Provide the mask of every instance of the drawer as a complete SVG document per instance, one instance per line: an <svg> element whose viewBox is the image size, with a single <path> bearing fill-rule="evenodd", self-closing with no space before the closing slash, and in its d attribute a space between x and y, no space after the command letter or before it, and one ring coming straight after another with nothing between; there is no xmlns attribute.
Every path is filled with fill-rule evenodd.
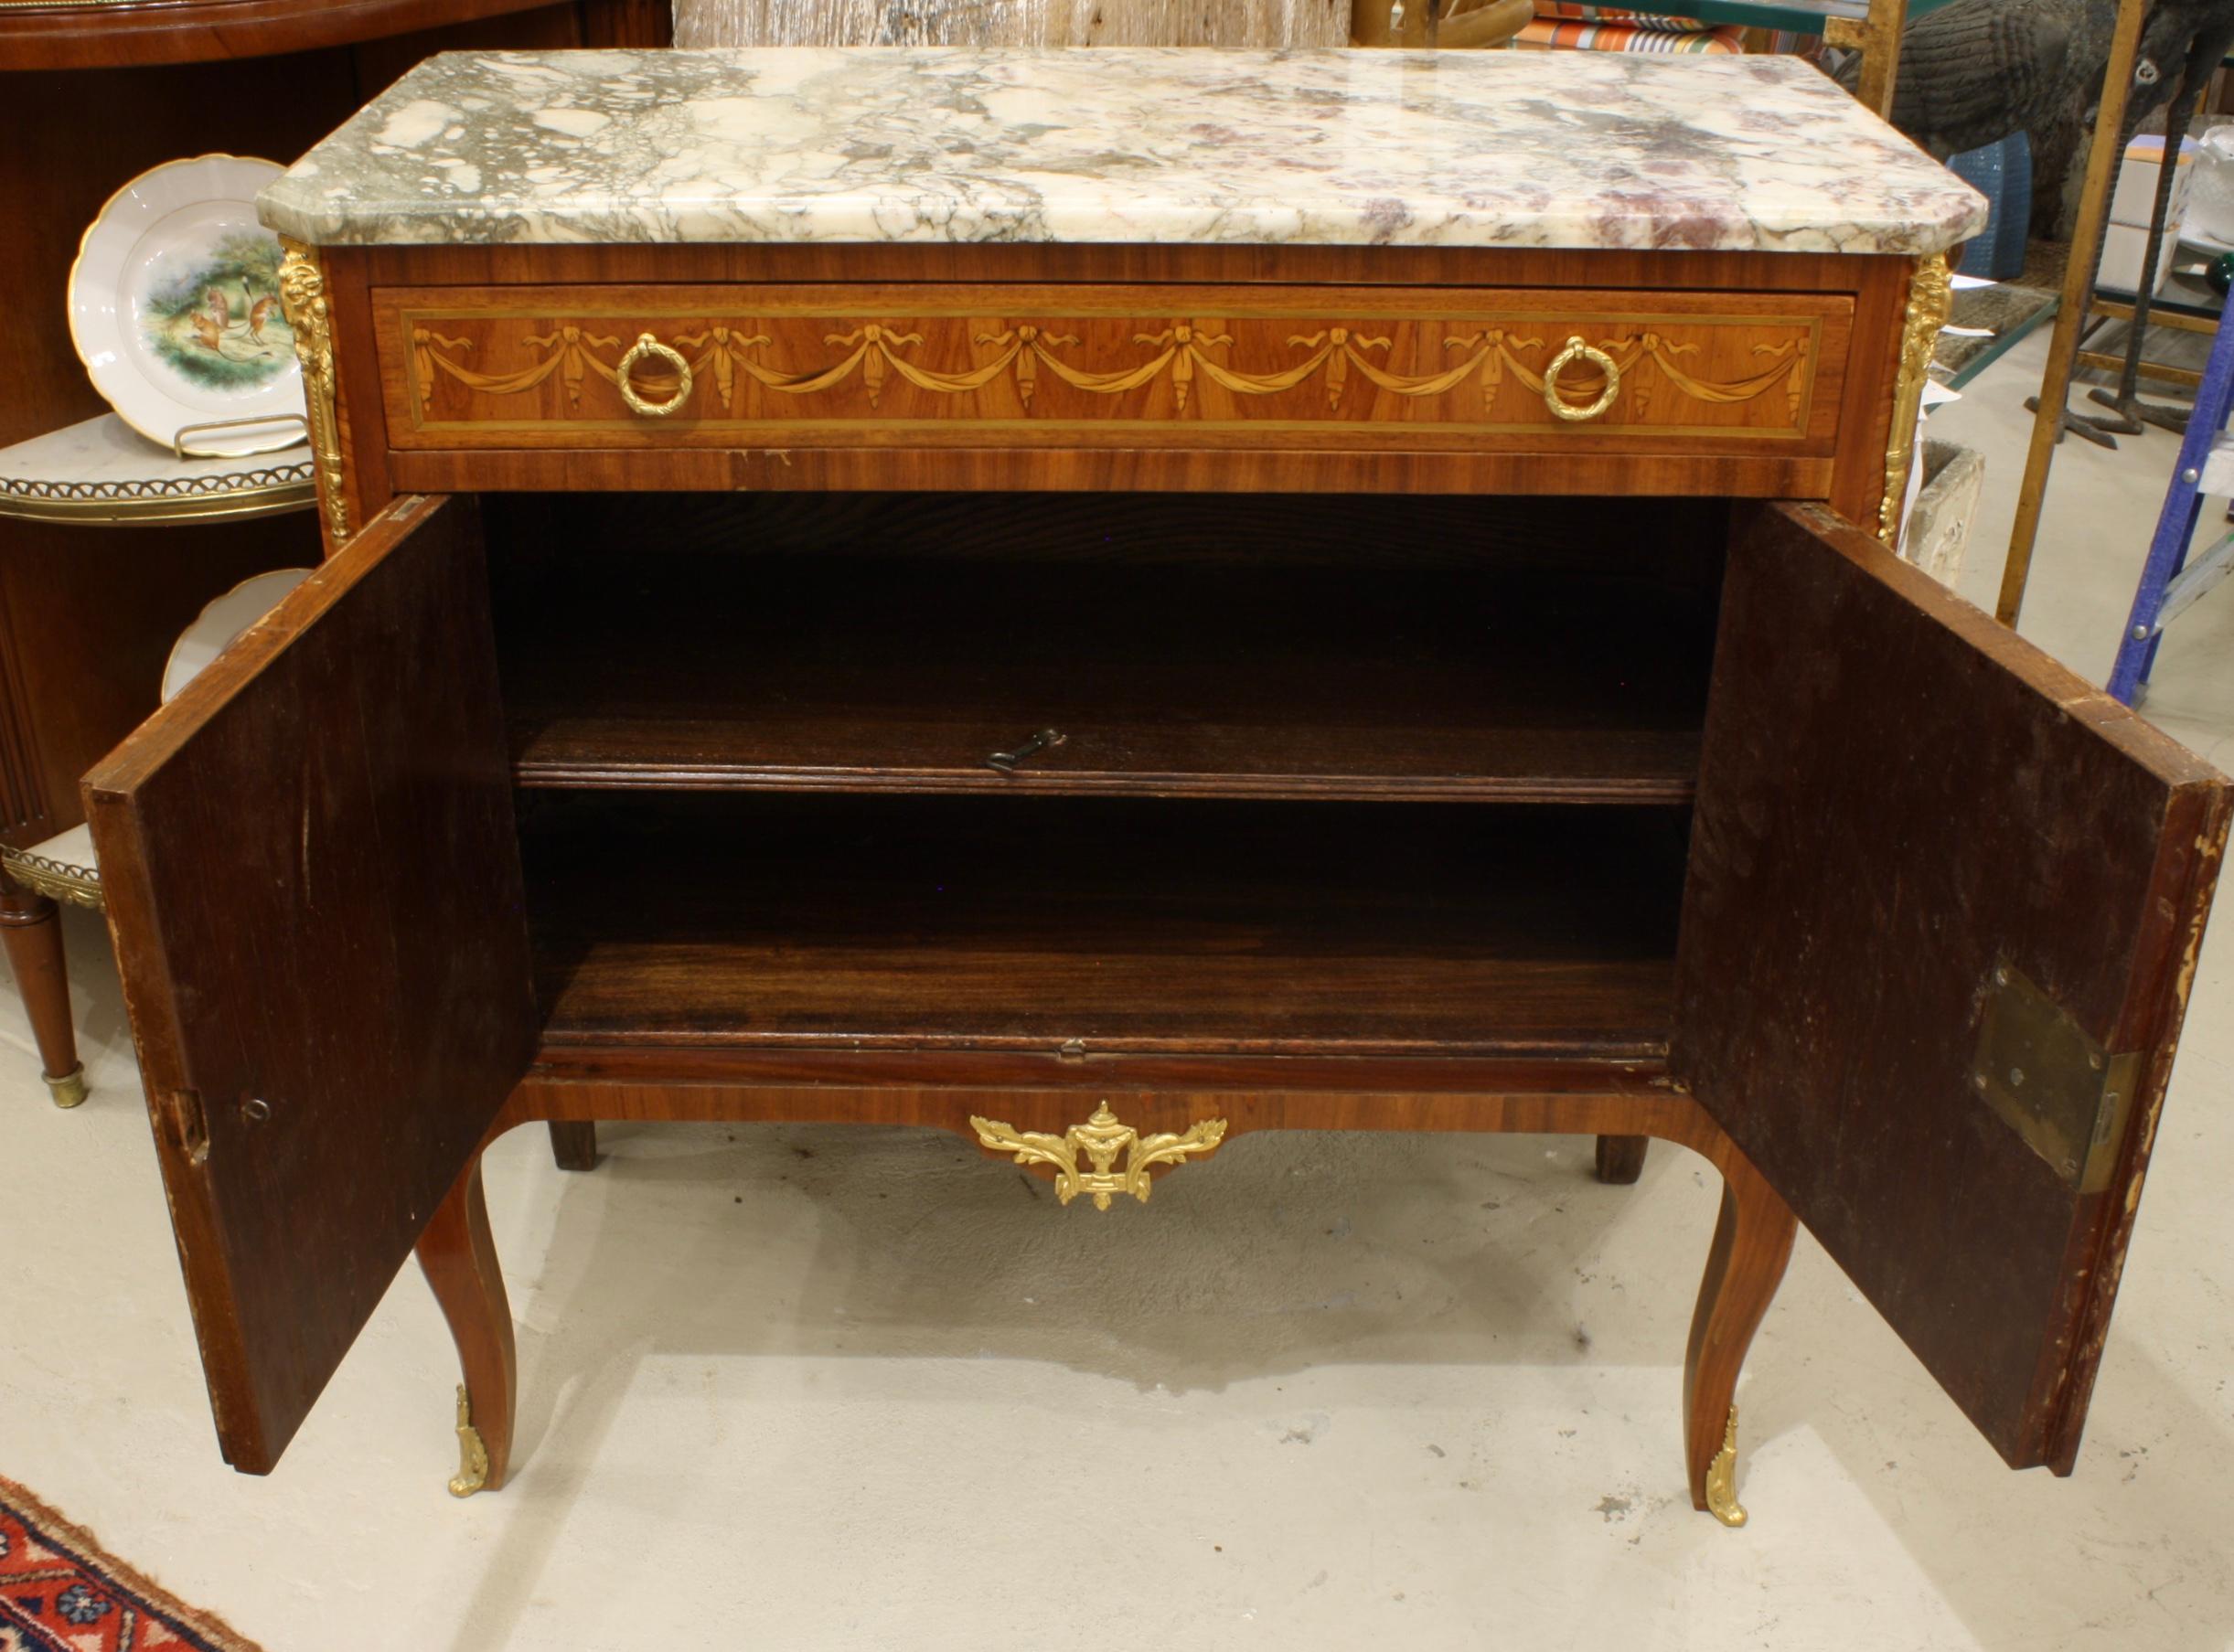
<svg viewBox="0 0 2234 1652"><path fill-rule="evenodd" d="M876 447L1653 452L1826 457L1833 452L1855 311L1849 293L1255 285L906 285L374 287L371 299L390 448Z"/></svg>

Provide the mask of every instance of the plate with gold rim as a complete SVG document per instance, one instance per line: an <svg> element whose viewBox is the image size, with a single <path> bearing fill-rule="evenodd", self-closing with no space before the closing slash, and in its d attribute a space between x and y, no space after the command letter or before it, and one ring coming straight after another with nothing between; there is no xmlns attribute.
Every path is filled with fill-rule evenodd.
<svg viewBox="0 0 2234 1652"><path fill-rule="evenodd" d="M194 452L242 457L302 442L306 404L292 336L279 297L280 240L256 219L255 196L283 169L271 160L208 154L159 165L131 180L114 194L85 232L68 282L72 342L93 383L123 421L141 434L169 447L181 431L195 426Z"/></svg>
<svg viewBox="0 0 2234 1652"><path fill-rule="evenodd" d="M162 704L171 702L203 669L251 626L269 613L290 591L312 575L313 569L281 569L251 577L208 602L195 621L179 635L166 663L160 695Z"/></svg>

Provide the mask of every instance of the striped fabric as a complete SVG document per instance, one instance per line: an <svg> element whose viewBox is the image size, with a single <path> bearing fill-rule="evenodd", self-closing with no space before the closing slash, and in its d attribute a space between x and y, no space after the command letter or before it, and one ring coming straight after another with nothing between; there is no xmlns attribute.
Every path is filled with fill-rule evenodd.
<svg viewBox="0 0 2234 1652"><path fill-rule="evenodd" d="M1716 26L1693 18L1637 12L1618 7L1573 3L1573 0L1536 0L1534 10L1538 18L1578 21L1621 26L1651 32L1673 33L1698 33L1710 31Z"/></svg>
<svg viewBox="0 0 2234 1652"><path fill-rule="evenodd" d="M1538 16L1520 30L1510 44L1519 49L1555 49L1673 54L1743 54L1743 30L1734 25L1688 32Z"/></svg>

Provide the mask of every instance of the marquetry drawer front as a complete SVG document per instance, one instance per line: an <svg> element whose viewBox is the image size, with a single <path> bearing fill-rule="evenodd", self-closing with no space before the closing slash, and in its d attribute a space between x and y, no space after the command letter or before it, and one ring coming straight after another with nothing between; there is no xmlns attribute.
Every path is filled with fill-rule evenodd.
<svg viewBox="0 0 2234 1652"><path fill-rule="evenodd" d="M395 449L783 443L788 446L933 445L1641 448L1831 453L1854 308L1848 294L1393 288L860 286L384 288L373 293L390 438Z"/></svg>

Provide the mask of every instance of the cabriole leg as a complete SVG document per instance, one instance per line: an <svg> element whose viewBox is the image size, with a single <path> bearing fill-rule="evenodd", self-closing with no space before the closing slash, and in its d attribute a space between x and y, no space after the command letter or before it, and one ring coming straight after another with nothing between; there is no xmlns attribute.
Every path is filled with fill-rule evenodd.
<svg viewBox="0 0 2234 1652"><path fill-rule="evenodd" d="M82 1066L77 1055L65 956L57 905L52 900L22 888L0 875L0 943L4 943L42 1061L43 1074L56 1105L67 1108L80 1104L87 1094Z"/></svg>
<svg viewBox="0 0 2234 1652"><path fill-rule="evenodd" d="M1609 1185L1631 1185L1639 1180L1645 1161L1650 1137L1643 1135L1600 1135L1596 1139L1596 1174L1599 1182Z"/></svg>
<svg viewBox="0 0 2234 1652"><path fill-rule="evenodd" d="M1797 1233L1795 1216L1733 1146L1721 1157L1725 1186L1720 1212L1694 1314L1685 1366L1685 1421L1689 1482L1695 1508L1711 1512L1726 1526L1742 1526L1748 1515L1736 1497L1736 1413L1733 1396L1745 1355L1781 1280Z"/></svg>
<svg viewBox="0 0 2234 1652"><path fill-rule="evenodd" d="M416 1248L420 1263L449 1326L459 1356L464 1380L458 1388L457 1420L462 1466L448 1487L457 1497L501 1487L508 1475L518 1380L514 1328L488 1224L479 1158L477 1155L436 1210Z"/></svg>
<svg viewBox="0 0 2234 1652"><path fill-rule="evenodd" d="M559 1169L587 1172L595 1167L598 1156L596 1124L593 1121L570 1121L551 1120L548 1126L554 1160Z"/></svg>

